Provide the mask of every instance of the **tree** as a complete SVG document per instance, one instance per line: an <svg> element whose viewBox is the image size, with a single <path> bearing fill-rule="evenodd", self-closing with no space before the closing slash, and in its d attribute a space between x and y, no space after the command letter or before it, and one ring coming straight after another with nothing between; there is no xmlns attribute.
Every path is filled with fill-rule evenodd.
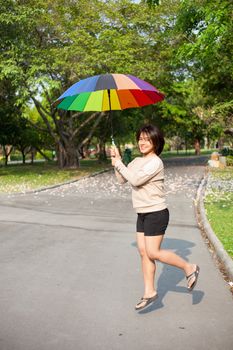
<svg viewBox="0 0 233 350"><path fill-rule="evenodd" d="M17 2L8 0L3 4L3 10L0 16L0 25L2 36L1 47L0 51L1 55L1 74L0 79L8 79L12 81L12 85L17 89L18 103L26 104L30 99L33 101L44 124L44 128L54 140L58 156L58 160L61 167L68 166L77 166L79 161L73 138L77 135L80 125L73 127L73 119L75 116L70 117L70 113L57 112L52 104L55 99L61 93L56 89L62 82L67 81L66 75L69 76L72 69L70 60L69 62L70 68L66 64L65 54L68 45L71 45L66 37L69 33L66 32L63 39L62 36L64 32L62 27L60 33L57 27L55 17L60 14L55 11L58 3L41 1L38 3L31 1ZM96 113L92 117L88 117L85 123L83 120L80 124L84 125L96 117ZM64 62L64 69L60 68ZM71 6L71 12L75 6ZM70 14L65 12L64 16Z"/></svg>
<svg viewBox="0 0 233 350"><path fill-rule="evenodd" d="M53 103L70 85L88 76L112 72L133 74L150 82L166 94L166 102L131 113L137 118L132 122L130 118L131 112L121 115L127 118L114 126L116 132L124 138L120 125L126 125L125 133L132 133L126 122L135 128L141 120L157 122L168 133L179 133L185 134L186 124L192 129L189 124L192 119L195 126L196 118L200 119L200 108L206 112L201 114L209 120L208 112L211 108L221 121L220 126L228 127L231 120L232 90L231 61L232 45L230 31L232 25L230 17L232 6L229 1L216 2L204 0L185 1L169 0L165 2L147 1L138 2L127 0L107 1L102 0L86 1L40 0L36 3L31 0L17 1L9 0L1 1L0 25L0 81L8 78L17 98L16 105L26 106L33 102L38 112L41 122L30 121L34 128L48 134L57 153L58 162L61 167L78 167L81 150L86 147L93 137L98 138L100 144L110 141L110 134L105 127L106 135L100 133L108 119L108 113L86 113L57 111ZM176 90L194 82L202 88L202 99L189 106L189 100L194 100L195 90L189 89L181 94ZM199 122L207 128L205 118ZM211 127L207 133L213 133ZM156 4L149 7L147 3Z"/></svg>
<svg viewBox="0 0 233 350"><path fill-rule="evenodd" d="M3 152L5 159L5 165L9 164L8 163L8 159L10 155L13 150L13 143L15 139L17 132L17 127L15 122L15 118L10 118L9 120L9 115L4 114L4 115L0 113L0 145L2 146Z"/></svg>
<svg viewBox="0 0 233 350"><path fill-rule="evenodd" d="M233 97L233 73L232 52L233 46L232 41L233 21L232 23L233 5L232 1L227 0L221 1L196 0L191 2L186 0L182 2L178 13L176 29L178 30L179 46L178 59L180 59L180 65L186 73L186 78L193 79L196 81L198 86L202 88L205 99L202 105L196 105L202 109L202 116L206 115L209 122L215 122L217 117L223 130L229 129L233 122L232 115ZM211 113L207 112L211 110Z"/></svg>
<svg viewBox="0 0 233 350"><path fill-rule="evenodd" d="M15 104L16 98L16 92L10 81L6 79L0 81L0 145L2 145L3 151L5 158L5 165L7 165L9 157L13 149L13 145L17 134L17 119L18 115L21 115L21 111L20 107Z"/></svg>
<svg viewBox="0 0 233 350"><path fill-rule="evenodd" d="M111 71L129 73L136 75L140 72L140 77L152 81L158 78L161 70L158 61L154 60L154 53L159 51L159 39L162 33L164 20L161 15L160 21L147 11L147 7L128 1L91 1L81 0L77 2L69 1L65 3L61 0L51 1L30 1L18 2L7 0L3 5L3 10L0 16L0 24L3 31L2 44L7 50L1 51L1 76L11 78L18 91L19 98L24 104L31 99L35 105L47 131L54 141L60 166L78 166L79 162L77 148L77 143L82 147L84 138L88 140L89 131L85 137L83 132L87 125L94 130L105 114L94 113L83 116L83 114L58 111L53 107L53 101L72 83L87 76ZM83 139L77 142L78 134L83 135Z"/></svg>
<svg viewBox="0 0 233 350"><path fill-rule="evenodd" d="M29 153L34 153L34 150L39 148L40 146L39 135L34 128L31 127L28 122L27 119L21 117L18 121L16 127L17 132L16 133L14 141L13 139L13 144L21 153L22 154L23 164L25 164L26 159L26 155Z"/></svg>

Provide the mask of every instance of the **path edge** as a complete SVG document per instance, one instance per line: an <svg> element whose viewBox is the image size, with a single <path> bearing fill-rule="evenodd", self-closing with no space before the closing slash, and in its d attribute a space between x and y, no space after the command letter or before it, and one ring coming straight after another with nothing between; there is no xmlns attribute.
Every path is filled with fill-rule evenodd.
<svg viewBox="0 0 233 350"><path fill-rule="evenodd" d="M209 176L208 170L206 170L203 178L198 188L195 203L196 201L196 214L199 227L207 238L214 249L216 255L219 260L223 265L224 268L224 272L231 281L233 281L233 261L224 248L223 245L217 237L212 228L207 218L204 205L204 199L206 187L208 183Z"/></svg>
<svg viewBox="0 0 233 350"><path fill-rule="evenodd" d="M25 191L19 192L12 192L7 194L10 195L20 195L31 194L45 191L56 188L61 187L65 185L67 185L78 182L85 179L92 177L94 177L103 173L112 171L112 169L111 168L107 168L91 174L83 176L78 179L76 179L53 185L43 187L32 190Z"/></svg>

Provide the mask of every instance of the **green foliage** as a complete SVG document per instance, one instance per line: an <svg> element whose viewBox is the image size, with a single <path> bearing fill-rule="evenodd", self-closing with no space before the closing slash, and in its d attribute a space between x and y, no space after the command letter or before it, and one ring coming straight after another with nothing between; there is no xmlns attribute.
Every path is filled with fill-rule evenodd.
<svg viewBox="0 0 233 350"><path fill-rule="evenodd" d="M233 9L233 2L228 0L220 1L196 0L192 2L185 0L181 4L177 20L176 28L180 36L181 45L179 45L178 58L182 67L186 67L187 72L195 79L198 85L202 88L205 99L202 104L205 108L210 106L214 109L221 110L221 116L223 127L229 127L229 120L232 126L232 111L230 118L228 109L223 107L232 100L233 80L233 73L232 52L233 46L232 41L233 23L232 19Z"/></svg>
<svg viewBox="0 0 233 350"><path fill-rule="evenodd" d="M226 157L226 162L227 166L229 166L233 167L233 155L230 155Z"/></svg>
<svg viewBox="0 0 233 350"><path fill-rule="evenodd" d="M72 113L56 112L51 103L69 86L80 79L91 75L110 72L131 73L161 86L165 76L161 67L166 65L164 56L168 57L167 48L161 45L161 36L170 20L162 16L162 9L148 10L148 6L127 0L110 1L106 2L97 0L90 2L86 0L64 2L63 0L34 2L30 0L22 2L24 3L7 0L0 15L0 27L3 33L1 44L5 50L0 50L0 58L1 78L9 78L17 89L17 102L25 105L27 101L33 100L45 127L58 151L65 155L67 163L69 157L67 153L71 149L82 143L90 133L90 127L97 128L93 118L92 123L83 125L83 116L70 120ZM96 135L92 134L97 137L99 132L96 128ZM89 119L90 115L86 114L85 118ZM38 128L38 123L34 126Z"/></svg>
<svg viewBox="0 0 233 350"><path fill-rule="evenodd" d="M152 6L159 5L160 1L158 0L145 0L146 3L150 6Z"/></svg>
<svg viewBox="0 0 233 350"><path fill-rule="evenodd" d="M210 141L220 137L225 129L232 125L232 73L232 1L185 0L150 1L113 0L74 1L52 0L26 1L0 0L1 5L0 20L0 97L5 101L0 107L0 121L4 120L5 130L0 137L14 135L14 122L7 124L7 118L14 120L14 116L23 116L28 119L35 129L41 142L57 149L57 155L61 154L61 164L74 166L77 164L76 149L88 144L93 138L102 143L110 141L111 128L108 118L104 116L56 111L53 104L57 97L72 84L81 79L91 75L107 73L130 73L150 82L166 94L166 100L158 105L121 112L114 112L113 117L115 136L118 143L133 140L135 130L145 122L152 122L162 128L169 137L176 135L191 142L196 138L206 137Z"/></svg>

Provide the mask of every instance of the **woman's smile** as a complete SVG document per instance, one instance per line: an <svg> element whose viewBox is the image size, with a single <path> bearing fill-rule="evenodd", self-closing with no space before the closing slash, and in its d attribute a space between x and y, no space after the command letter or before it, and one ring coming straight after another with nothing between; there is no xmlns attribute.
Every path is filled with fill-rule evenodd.
<svg viewBox="0 0 233 350"><path fill-rule="evenodd" d="M140 152L145 156L154 153L154 148L152 143L150 139L147 134L143 133L142 133L139 138L138 143Z"/></svg>

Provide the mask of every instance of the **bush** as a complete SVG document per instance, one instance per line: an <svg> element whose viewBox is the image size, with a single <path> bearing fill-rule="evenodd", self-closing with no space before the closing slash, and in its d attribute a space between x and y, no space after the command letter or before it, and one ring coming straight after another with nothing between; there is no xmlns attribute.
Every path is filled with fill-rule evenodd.
<svg viewBox="0 0 233 350"><path fill-rule="evenodd" d="M168 143L165 143L163 150L165 152L170 151L171 147Z"/></svg>
<svg viewBox="0 0 233 350"><path fill-rule="evenodd" d="M227 166L233 166L233 156L231 155L230 155L226 157L226 162Z"/></svg>
<svg viewBox="0 0 233 350"><path fill-rule="evenodd" d="M228 147L224 147L221 151L222 152L220 152L222 156L233 156L233 149L232 149Z"/></svg>
<svg viewBox="0 0 233 350"><path fill-rule="evenodd" d="M53 159L53 154L52 150L42 150L43 152L48 158ZM35 159L40 160L45 158L38 152L36 152L36 156Z"/></svg>
<svg viewBox="0 0 233 350"><path fill-rule="evenodd" d="M13 161L22 161L22 155L15 154L11 154L10 156L10 160Z"/></svg>

